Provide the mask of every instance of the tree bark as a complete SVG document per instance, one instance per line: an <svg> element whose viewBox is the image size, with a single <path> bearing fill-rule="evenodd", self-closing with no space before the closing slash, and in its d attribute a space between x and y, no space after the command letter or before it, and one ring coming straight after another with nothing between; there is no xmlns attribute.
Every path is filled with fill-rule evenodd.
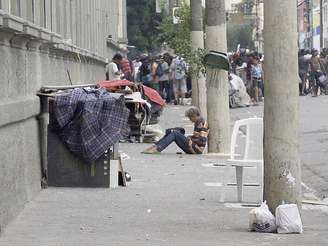
<svg viewBox="0 0 328 246"><path fill-rule="evenodd" d="M264 144L264 195L272 212L283 202L288 203L295 203L301 206L301 172L299 152L299 109L297 52L298 48L297 41L297 8L296 1L276 0L265 0L264 7L265 24L264 31L265 73L265 110L264 127L265 131Z"/></svg>
<svg viewBox="0 0 328 246"><path fill-rule="evenodd" d="M229 102L229 86L227 72L219 69L212 69L208 68L206 81L207 87L207 115L210 131L208 147L209 153L230 153L230 125ZM208 51L212 50L227 53L227 47L226 24L225 4L225 0L206 0L206 7L207 14L206 23L206 48Z"/></svg>
<svg viewBox="0 0 328 246"><path fill-rule="evenodd" d="M192 27L191 38L192 36L192 48L195 52L199 49L204 49L204 40L203 21L202 0L191 0L190 5L191 5ZM201 73L198 75L194 75L192 79L192 100L194 105L198 107L202 113L202 115L206 118L207 114L206 105L206 83L204 75Z"/></svg>

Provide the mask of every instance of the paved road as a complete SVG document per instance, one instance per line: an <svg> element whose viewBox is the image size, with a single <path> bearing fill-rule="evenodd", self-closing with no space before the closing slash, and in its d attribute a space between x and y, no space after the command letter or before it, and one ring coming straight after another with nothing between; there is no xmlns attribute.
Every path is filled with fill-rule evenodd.
<svg viewBox="0 0 328 246"><path fill-rule="evenodd" d="M328 96L323 96L316 98L308 96L306 97L300 97L300 147L302 163L302 177L304 184L315 190L317 196L324 198L328 198ZM255 107L235 109L231 110L232 118L244 118L256 116L263 116L263 106Z"/></svg>

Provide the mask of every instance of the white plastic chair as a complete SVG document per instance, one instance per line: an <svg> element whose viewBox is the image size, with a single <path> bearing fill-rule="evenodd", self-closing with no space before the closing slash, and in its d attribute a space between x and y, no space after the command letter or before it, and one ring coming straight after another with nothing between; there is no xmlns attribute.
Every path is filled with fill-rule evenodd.
<svg viewBox="0 0 328 246"><path fill-rule="evenodd" d="M221 196L221 202L225 202L225 194L227 185L227 175L229 167L236 167L236 176L237 194L238 202L243 202L243 188L246 184L244 184L243 177L243 172L245 167L255 167L257 170L258 183L254 184L247 184L249 186L258 186L261 191L259 203L263 198L263 118L251 118L237 121L234 127L231 140L231 148L230 159L226 160L225 164L225 170L223 180L223 184ZM246 139L245 146L241 153L236 153L237 144L238 136L240 132L245 126L246 132L245 131ZM241 159L236 159L236 156L241 156Z"/></svg>

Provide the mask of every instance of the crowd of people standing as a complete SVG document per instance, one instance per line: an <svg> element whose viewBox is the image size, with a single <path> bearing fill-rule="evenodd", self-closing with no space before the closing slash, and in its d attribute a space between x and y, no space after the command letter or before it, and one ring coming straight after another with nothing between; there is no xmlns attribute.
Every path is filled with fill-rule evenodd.
<svg viewBox="0 0 328 246"><path fill-rule="evenodd" d="M264 76L262 64L264 62L262 54L257 52L250 52L245 49L241 49L236 52L230 55L231 73L235 74L241 78L252 101L255 106L262 100L263 102L265 89L264 88Z"/></svg>
<svg viewBox="0 0 328 246"><path fill-rule="evenodd" d="M127 79L127 80L141 83L158 91L163 98L167 103L182 104L184 103L184 99L191 88L190 83L187 83L188 66L182 57L178 56L173 57L168 53L153 57L147 55L143 55L136 58L132 61L119 54L114 55L111 62L106 65L106 80L112 80Z"/></svg>
<svg viewBox="0 0 328 246"><path fill-rule="evenodd" d="M303 49L299 50L298 54L299 74L300 79L299 82L299 91L302 96L309 94L312 94L313 97L316 97L321 94L327 94L328 80L328 49L324 48L320 53L317 49L307 50Z"/></svg>

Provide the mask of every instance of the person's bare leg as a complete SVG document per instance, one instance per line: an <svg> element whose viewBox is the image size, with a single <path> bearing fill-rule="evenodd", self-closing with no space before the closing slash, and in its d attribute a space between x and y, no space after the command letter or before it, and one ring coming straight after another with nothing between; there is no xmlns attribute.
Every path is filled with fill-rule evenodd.
<svg viewBox="0 0 328 246"><path fill-rule="evenodd" d="M259 100L259 88L256 86L254 89L254 98L255 104L258 104Z"/></svg>
<svg viewBox="0 0 328 246"><path fill-rule="evenodd" d="M302 83L301 94L304 95L305 95L306 83L306 79L303 79Z"/></svg>

